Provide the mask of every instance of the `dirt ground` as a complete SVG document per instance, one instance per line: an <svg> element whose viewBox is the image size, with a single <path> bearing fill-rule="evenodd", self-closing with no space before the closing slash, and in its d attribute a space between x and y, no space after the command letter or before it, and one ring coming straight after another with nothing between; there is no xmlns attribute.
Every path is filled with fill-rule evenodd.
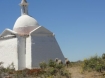
<svg viewBox="0 0 105 78"><path fill-rule="evenodd" d="M94 72L96 71L88 72L82 72L82 68L79 66L75 66L73 67L69 67L68 69L71 74L71 78L105 78L105 77L102 76L102 73Z"/></svg>

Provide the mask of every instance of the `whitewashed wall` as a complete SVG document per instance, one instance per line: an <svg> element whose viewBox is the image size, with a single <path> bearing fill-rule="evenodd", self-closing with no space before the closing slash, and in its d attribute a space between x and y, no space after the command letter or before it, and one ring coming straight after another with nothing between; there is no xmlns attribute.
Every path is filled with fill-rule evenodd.
<svg viewBox="0 0 105 78"><path fill-rule="evenodd" d="M3 66L6 67L7 67L12 63L14 63L16 71L18 68L18 59L17 55L18 57L17 52L17 38L13 38L13 39L4 40L0 40L0 62L4 62Z"/></svg>
<svg viewBox="0 0 105 78"><path fill-rule="evenodd" d="M21 70L26 68L26 38L21 36L18 36L18 70Z"/></svg>
<svg viewBox="0 0 105 78"><path fill-rule="evenodd" d="M30 36L26 38L26 68L27 68L31 69L32 65L31 67L31 60L32 62L31 57L32 59L31 54L31 36Z"/></svg>
<svg viewBox="0 0 105 78"><path fill-rule="evenodd" d="M60 48L54 36L50 34L51 35L43 34L36 34L38 35L33 35L31 36L32 46L31 50L32 52L32 67L39 67L39 63L43 61L48 62L50 59L55 60L55 58L59 58L60 59L64 62L64 57Z"/></svg>

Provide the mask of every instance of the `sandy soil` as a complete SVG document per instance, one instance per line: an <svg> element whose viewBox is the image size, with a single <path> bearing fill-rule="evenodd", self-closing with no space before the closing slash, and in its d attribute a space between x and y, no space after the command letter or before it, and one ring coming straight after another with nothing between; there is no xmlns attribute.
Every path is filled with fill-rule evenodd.
<svg viewBox="0 0 105 78"><path fill-rule="evenodd" d="M69 67L68 69L71 74L71 78L105 78L105 77L102 77L102 73L94 72L96 71L91 72L87 72L81 73L82 72L82 68L80 66L76 66L74 67Z"/></svg>

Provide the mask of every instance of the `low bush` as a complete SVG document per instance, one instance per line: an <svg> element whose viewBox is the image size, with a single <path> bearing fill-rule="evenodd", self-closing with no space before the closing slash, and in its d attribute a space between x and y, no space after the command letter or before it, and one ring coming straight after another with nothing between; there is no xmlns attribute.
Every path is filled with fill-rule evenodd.
<svg viewBox="0 0 105 78"><path fill-rule="evenodd" d="M102 70L105 70L105 63L104 59L101 58L103 57L98 57L97 55L92 57L88 59L86 59L84 60L82 66L83 70L89 70L90 71L91 70L99 72L102 72Z"/></svg>
<svg viewBox="0 0 105 78"><path fill-rule="evenodd" d="M52 60L49 60L48 65L50 67L56 67L56 62Z"/></svg>
<svg viewBox="0 0 105 78"><path fill-rule="evenodd" d="M42 62L39 64L41 69L45 69L47 66L48 65L44 62Z"/></svg>
<svg viewBox="0 0 105 78"><path fill-rule="evenodd" d="M3 67L3 63L0 63L0 78L4 78L5 77L5 73L8 77L9 78L9 77L12 78L28 78L33 77L38 78L36 77L41 78L64 78L62 77L67 78L71 78L71 76L67 70L65 68L63 64L58 64L54 61L53 60L49 60L49 62L48 63L42 62L38 65L40 65L40 68L36 69L27 69L27 68L23 70L21 70L15 71L14 66L13 62L12 64L11 62L11 65L10 65L6 68Z"/></svg>

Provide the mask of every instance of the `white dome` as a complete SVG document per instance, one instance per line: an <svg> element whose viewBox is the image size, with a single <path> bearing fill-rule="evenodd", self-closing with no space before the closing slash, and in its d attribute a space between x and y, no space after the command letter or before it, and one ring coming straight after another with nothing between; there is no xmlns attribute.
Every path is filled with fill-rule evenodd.
<svg viewBox="0 0 105 78"><path fill-rule="evenodd" d="M19 34L24 35L29 35L29 32L38 27L39 25L36 20L32 17L28 15L23 15L19 17L16 21L14 25L13 30Z"/></svg>

